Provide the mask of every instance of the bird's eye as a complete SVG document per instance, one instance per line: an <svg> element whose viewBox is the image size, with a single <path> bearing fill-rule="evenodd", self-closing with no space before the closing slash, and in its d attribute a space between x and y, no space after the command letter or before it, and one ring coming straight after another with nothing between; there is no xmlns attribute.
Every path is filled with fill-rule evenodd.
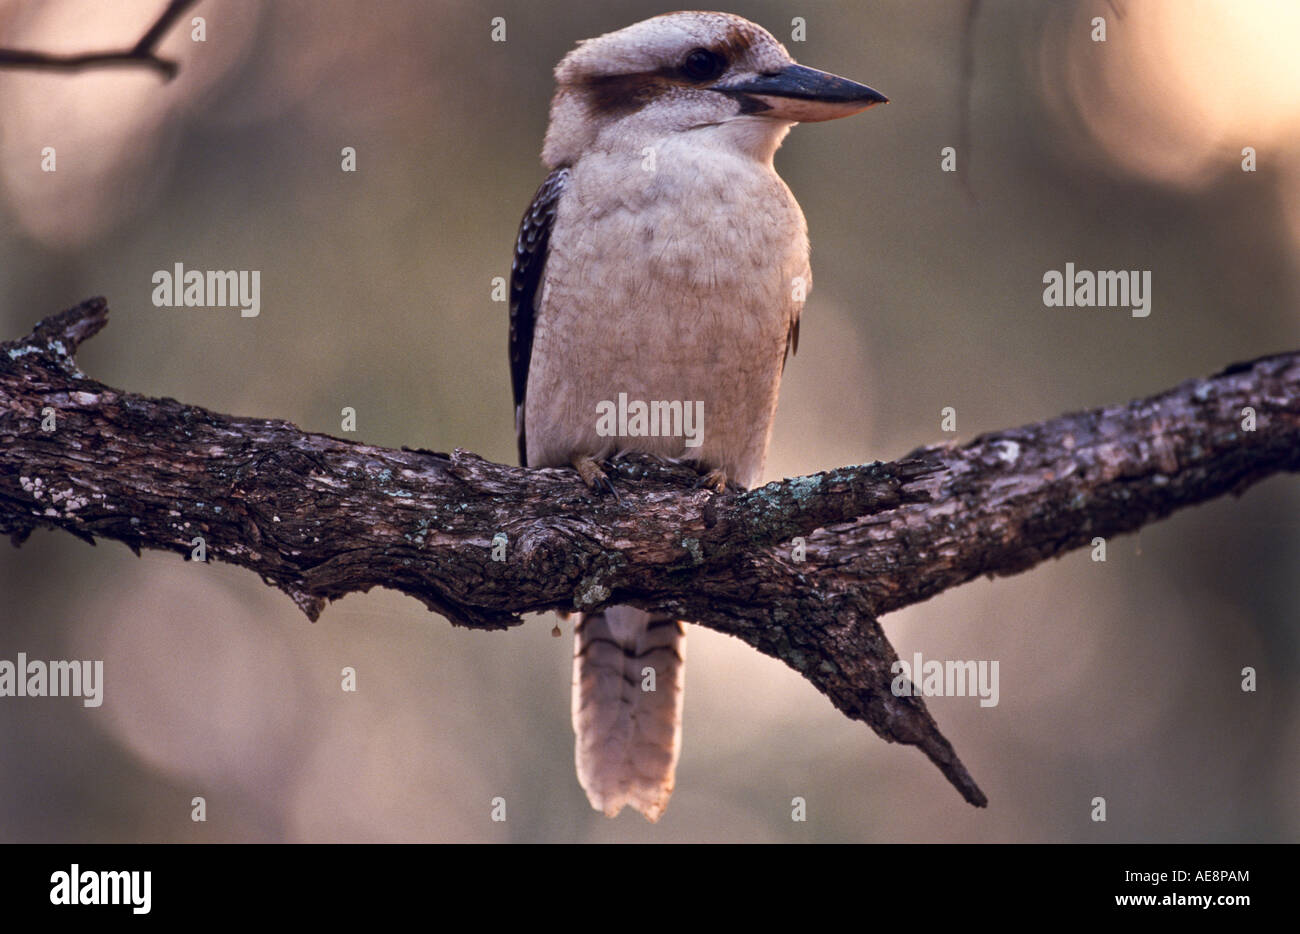
<svg viewBox="0 0 1300 934"><path fill-rule="evenodd" d="M720 76L727 67L727 61L722 55L704 48L696 48L686 55L681 68L688 78L695 81L710 81Z"/></svg>

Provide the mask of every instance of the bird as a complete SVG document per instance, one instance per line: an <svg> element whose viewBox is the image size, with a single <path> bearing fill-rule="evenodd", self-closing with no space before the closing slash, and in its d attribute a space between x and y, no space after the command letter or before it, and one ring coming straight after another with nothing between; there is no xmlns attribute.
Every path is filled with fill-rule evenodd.
<svg viewBox="0 0 1300 934"><path fill-rule="evenodd" d="M868 86L798 64L771 32L729 12L666 13L578 43L555 67L555 84L541 156L548 173L522 219L515 244L509 295L509 354L520 465L527 467L573 467L596 495L618 494L605 468L609 459L632 451L696 467L701 485L717 492L747 490L762 476L785 360L797 349L800 315L811 281L806 221L796 199L774 168L773 156L794 124L847 117L888 99ZM664 612L616 605L575 615L572 715L577 777L592 807L612 818L628 806L652 822L659 820L672 793L681 746L685 645L683 622ZM675 414L698 415L693 436ZM658 425L646 425L646 410L659 413Z"/></svg>

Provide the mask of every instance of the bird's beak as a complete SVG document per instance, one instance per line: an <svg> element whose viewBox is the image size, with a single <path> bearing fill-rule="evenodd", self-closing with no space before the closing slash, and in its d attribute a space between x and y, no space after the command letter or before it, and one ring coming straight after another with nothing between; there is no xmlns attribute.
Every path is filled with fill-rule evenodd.
<svg viewBox="0 0 1300 934"><path fill-rule="evenodd" d="M714 90L739 98L747 106L747 112L794 122L818 122L848 116L862 111L876 104L888 102L888 98L871 88L847 79L797 64L790 64L774 74L745 77L733 83L714 85Z"/></svg>

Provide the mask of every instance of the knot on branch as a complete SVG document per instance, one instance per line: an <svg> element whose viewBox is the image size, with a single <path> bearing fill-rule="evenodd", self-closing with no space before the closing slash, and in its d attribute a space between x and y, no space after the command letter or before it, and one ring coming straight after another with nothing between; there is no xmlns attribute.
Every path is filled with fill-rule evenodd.
<svg viewBox="0 0 1300 934"><path fill-rule="evenodd" d="M67 310L44 319L27 335L20 339L0 344L0 349L11 361L34 354L44 357L46 361L70 372L80 374L73 357L80 344L100 331L107 324L108 306L104 297L95 297Z"/></svg>

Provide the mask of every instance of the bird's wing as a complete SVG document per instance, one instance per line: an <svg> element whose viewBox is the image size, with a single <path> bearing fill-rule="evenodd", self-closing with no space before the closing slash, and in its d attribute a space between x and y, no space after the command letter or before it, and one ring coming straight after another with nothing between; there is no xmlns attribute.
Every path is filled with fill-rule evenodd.
<svg viewBox="0 0 1300 934"><path fill-rule="evenodd" d="M516 242L511 272L509 349L520 465L526 466L526 438L524 420L524 406L536 317L540 300L549 240L556 213L556 204L571 174L566 166L552 171L539 188L521 222Z"/></svg>

